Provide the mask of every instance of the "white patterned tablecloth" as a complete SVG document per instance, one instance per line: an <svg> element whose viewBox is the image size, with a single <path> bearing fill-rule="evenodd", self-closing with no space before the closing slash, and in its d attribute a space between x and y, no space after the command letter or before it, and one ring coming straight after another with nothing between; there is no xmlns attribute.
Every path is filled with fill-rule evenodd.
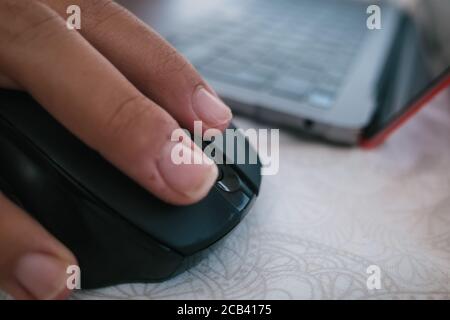
<svg viewBox="0 0 450 320"><path fill-rule="evenodd" d="M409 299L413 298L450 299L450 95L443 95L411 121L382 147L374 151L340 148L305 141L285 133L281 134L281 169L277 176L265 177L260 197L252 211L227 239L211 249L207 257L191 270L169 281L158 284L129 284L98 290L76 292L73 299L349 299ZM381 270L381 290L368 290L366 284L367 277L366 268L376 264ZM249 122L240 119L238 125L251 126Z"/></svg>
<svg viewBox="0 0 450 320"><path fill-rule="evenodd" d="M210 250L209 255L196 267L172 280L158 284L133 284L92 291L80 292L73 296L77 299L131 298L148 299L392 299L426 298L450 300L450 95L444 94L406 125L382 147L374 151L340 148L305 141L287 134L281 134L280 172L277 176L265 177L260 197L252 211L238 228L224 241ZM381 268L381 290L367 290L367 268L372 264ZM252 125L242 120L237 123L245 128Z"/></svg>

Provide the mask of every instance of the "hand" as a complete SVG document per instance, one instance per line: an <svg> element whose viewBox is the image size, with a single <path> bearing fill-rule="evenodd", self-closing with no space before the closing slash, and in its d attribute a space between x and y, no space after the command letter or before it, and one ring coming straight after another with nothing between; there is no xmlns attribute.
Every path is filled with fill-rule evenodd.
<svg viewBox="0 0 450 320"><path fill-rule="evenodd" d="M194 203L206 195L216 180L218 172L215 164L175 165L171 160L171 151L175 143L170 141L171 133L180 126L192 130L194 121L203 121L203 129L214 128L222 130L227 127L232 116L230 111L187 61L157 34L130 13L112 1L98 0L0 0L0 87L26 90L58 120L75 135L151 193L170 203L182 205ZM66 266L77 263L74 256L25 212L0 194L0 288L17 298L33 298L42 299L65 298L69 293L66 287ZM82 28L79 32L67 29L65 20L67 6L78 4L82 11ZM204 155L186 136L182 141L186 149L198 156Z"/></svg>

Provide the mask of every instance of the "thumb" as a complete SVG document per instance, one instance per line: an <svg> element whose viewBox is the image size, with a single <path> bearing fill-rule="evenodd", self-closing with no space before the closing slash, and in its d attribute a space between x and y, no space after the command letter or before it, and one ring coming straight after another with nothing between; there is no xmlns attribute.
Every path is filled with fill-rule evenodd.
<svg viewBox="0 0 450 320"><path fill-rule="evenodd" d="M0 193L0 288L16 299L62 299L67 297L70 293L66 286L67 276L67 266L77 264L74 256L57 240L53 237L29 215Z"/></svg>

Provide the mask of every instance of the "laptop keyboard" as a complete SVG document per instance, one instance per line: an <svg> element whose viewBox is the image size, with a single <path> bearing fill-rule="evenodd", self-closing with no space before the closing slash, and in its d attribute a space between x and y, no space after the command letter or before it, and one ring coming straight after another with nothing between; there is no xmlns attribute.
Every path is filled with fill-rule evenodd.
<svg viewBox="0 0 450 320"><path fill-rule="evenodd" d="M242 1L238 3L239 9L236 14L220 14L210 15L169 37L169 41L187 57L207 79L267 93L271 95L302 102L310 106L326 109L331 108L340 90L366 33L365 23L366 15L364 6L354 2L331 0Z"/></svg>

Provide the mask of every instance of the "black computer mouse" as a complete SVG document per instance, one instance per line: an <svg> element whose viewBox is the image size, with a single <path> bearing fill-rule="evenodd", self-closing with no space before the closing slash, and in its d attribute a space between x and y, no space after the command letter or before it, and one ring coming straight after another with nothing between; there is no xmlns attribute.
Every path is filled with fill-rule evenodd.
<svg viewBox="0 0 450 320"><path fill-rule="evenodd" d="M45 110L26 93L4 90L0 90L0 188L5 194L31 214L48 230L74 253L78 260L81 271L81 286L86 289L131 282L158 282L169 278L185 270L206 249L229 233L243 218L252 206L258 194L261 182L261 164L232 164L218 165L221 174L216 184L205 199L192 206L175 206L165 203L153 196L84 144L50 116ZM245 148L246 153L255 152L246 139L236 138L236 148Z"/></svg>

